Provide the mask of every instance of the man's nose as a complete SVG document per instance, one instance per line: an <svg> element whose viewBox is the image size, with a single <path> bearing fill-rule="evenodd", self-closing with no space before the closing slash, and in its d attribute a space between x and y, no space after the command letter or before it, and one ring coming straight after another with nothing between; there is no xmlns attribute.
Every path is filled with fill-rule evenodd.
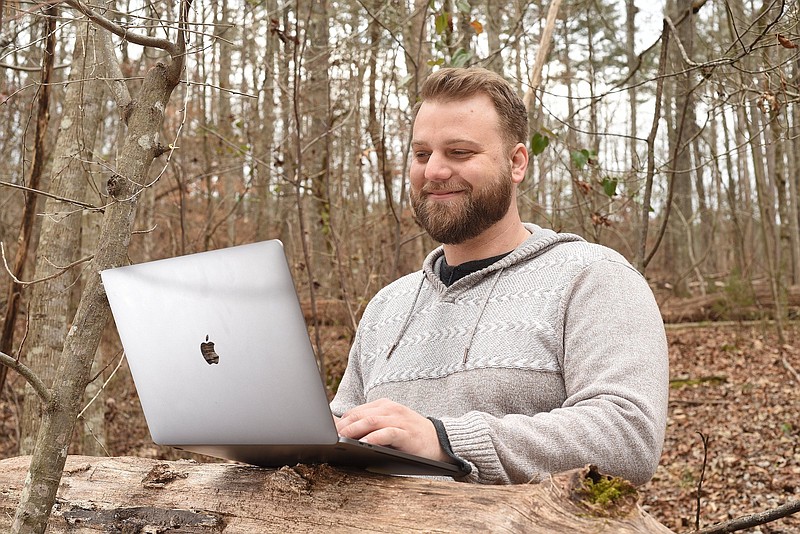
<svg viewBox="0 0 800 534"><path fill-rule="evenodd" d="M445 156L437 152L433 152L429 157L425 167L425 179L432 181L440 181L449 179L452 175L452 170Z"/></svg>

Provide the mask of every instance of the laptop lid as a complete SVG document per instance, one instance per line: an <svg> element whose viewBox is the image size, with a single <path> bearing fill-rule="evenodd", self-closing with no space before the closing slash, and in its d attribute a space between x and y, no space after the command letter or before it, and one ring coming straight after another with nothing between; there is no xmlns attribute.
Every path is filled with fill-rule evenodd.
<svg viewBox="0 0 800 534"><path fill-rule="evenodd" d="M363 467L374 471L407 474L460 474L457 466L340 438L337 433L282 244L277 239L106 270L101 275L153 442L254 465L272 466L322 462Z"/></svg>

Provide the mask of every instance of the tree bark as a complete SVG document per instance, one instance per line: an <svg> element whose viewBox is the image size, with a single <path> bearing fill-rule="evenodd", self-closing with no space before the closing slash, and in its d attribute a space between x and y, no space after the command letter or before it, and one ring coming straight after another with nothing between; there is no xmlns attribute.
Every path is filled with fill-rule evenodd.
<svg viewBox="0 0 800 534"><path fill-rule="evenodd" d="M235 464L204 464L188 461L167 462L133 457L105 458L70 456L67 461L57 509L47 530L50 534L104 532L159 532L163 531L244 533L259 532L428 532L589 533L667 533L672 532L640 509L634 492L605 505L589 503L585 491L587 480L597 481L604 477L589 467L557 475L537 485L485 486L420 478L384 476L323 466L301 465L274 470ZM7 511L14 508L29 461L28 456L0 461L0 487L9 488L0 494L0 530L7 526Z"/></svg>
<svg viewBox="0 0 800 534"><path fill-rule="evenodd" d="M27 182L29 189L24 196L25 204L17 242L17 249L13 265L12 272L18 279L22 277L29 253L35 219L37 196L33 191L39 188L45 165L45 139L50 118L49 107L52 89L50 82L53 73L56 42L55 32L58 9L54 4L45 9L45 47L42 64L39 93L37 105L32 163ZM0 352L12 353L15 326L20 307L21 285L11 280L8 285L6 306L0 336ZM7 372L5 367L0 366L0 392L3 388Z"/></svg>
<svg viewBox="0 0 800 534"><path fill-rule="evenodd" d="M118 162L117 173L109 178L106 191L114 201L106 207L99 243L87 276L87 282L70 329L66 336L50 400L46 404L30 467L11 528L12 533L44 533L58 488L67 453L90 374L93 359L110 312L99 274L100 270L125 265L138 196L143 184L147 183L148 171L153 159L163 150L158 142L158 133L163 122L165 108L183 70L182 55L176 54L169 66L158 64L150 69L144 79L138 100L131 106L126 137Z"/></svg>
<svg viewBox="0 0 800 534"><path fill-rule="evenodd" d="M79 259L82 215L82 210L66 202L48 198L45 205L47 216L42 218L37 251L34 279L43 281L33 285L29 305L30 325L26 342L27 350L25 356L27 363L49 387L53 381L58 359L63 347L63 342L74 308L71 304L71 290L80 274L72 270L55 277L61 266L69 265ZM92 151L102 114L105 85L95 74L103 70L99 47L96 43L98 29L86 22L75 42L72 65L64 99L63 113L55 145L49 191L57 196L86 202L89 177L87 161L92 159ZM25 386L21 427L20 454L32 454L41 417L41 401L31 387Z"/></svg>
<svg viewBox="0 0 800 534"><path fill-rule="evenodd" d="M675 279L675 294L681 296L688 296L687 276L691 269L689 243L685 236L687 232L692 232L694 228L686 222L693 220L690 137L691 125L695 123L695 114L693 90L693 79L678 50L681 45L691 58L693 51L694 30L695 18L691 14L677 26L676 47L672 52L676 71L672 97L672 115L668 132L669 151L671 158L669 165L674 192L672 209L676 212L669 222L667 237L668 253L668 263ZM691 0L675 0L669 10L675 20L679 20L688 11L692 11Z"/></svg>

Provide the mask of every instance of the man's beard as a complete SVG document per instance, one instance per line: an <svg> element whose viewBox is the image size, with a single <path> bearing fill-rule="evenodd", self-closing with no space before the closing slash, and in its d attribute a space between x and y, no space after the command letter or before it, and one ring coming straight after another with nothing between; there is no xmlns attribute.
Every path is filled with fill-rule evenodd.
<svg viewBox="0 0 800 534"><path fill-rule="evenodd" d="M451 180L444 182L427 182L419 192L411 190L410 198L417 222L422 226L433 239L443 244L456 245L477 237L505 216L512 200L513 191L510 168L498 173L494 180L476 192L471 184L462 180ZM428 193L450 191L463 191L462 196L446 201L430 201Z"/></svg>

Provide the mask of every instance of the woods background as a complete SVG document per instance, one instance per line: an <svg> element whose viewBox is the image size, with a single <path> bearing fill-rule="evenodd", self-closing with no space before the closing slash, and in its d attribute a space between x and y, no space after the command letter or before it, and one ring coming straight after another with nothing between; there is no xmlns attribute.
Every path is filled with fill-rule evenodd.
<svg viewBox="0 0 800 534"><path fill-rule="evenodd" d="M616 248L646 274L664 310L680 299L724 295L712 303L714 317L769 317L777 320L777 344L787 343L783 321L789 317L793 287L800 280L800 140L798 3L781 1L634 1L354 0L346 3L329 0L183 2L130 0L92 4L0 0L0 237L4 266L0 279L1 351L25 363L50 385L98 246L101 213L132 198L137 211L127 256L134 263L272 238L283 240L309 318L317 351L333 389L361 310L378 288L416 268L433 245L410 216L406 187L411 113L422 78L438 66L482 65L507 76L529 103L532 163L518 199L523 219ZM133 140L157 159L132 171L123 171L131 118L153 66L179 57L185 65L174 91L148 109L164 121ZM122 362L110 328L87 383L83 453L104 454L107 404L91 401ZM33 389L0 365L0 392L6 420L20 421L8 435L20 454L32 453L41 407ZM134 181L133 189L119 189L125 179Z"/></svg>

